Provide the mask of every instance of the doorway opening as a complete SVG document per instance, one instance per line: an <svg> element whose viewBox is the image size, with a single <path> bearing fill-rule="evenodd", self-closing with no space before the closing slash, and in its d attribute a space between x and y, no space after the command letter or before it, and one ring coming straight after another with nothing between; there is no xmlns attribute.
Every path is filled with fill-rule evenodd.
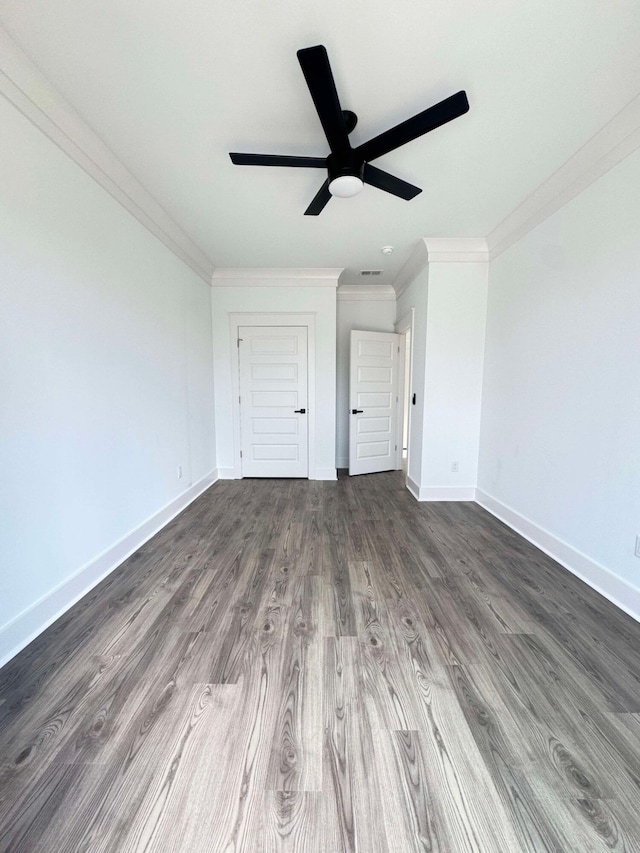
<svg viewBox="0 0 640 853"><path fill-rule="evenodd" d="M402 428L401 432L402 438L402 469L406 478L407 472L408 448L409 434L410 380L410 372L409 367L410 363L411 343L411 330L407 329L403 335L404 339L404 382L401 390L402 394Z"/></svg>
<svg viewBox="0 0 640 853"><path fill-rule="evenodd" d="M394 333L351 330L350 363L349 475L378 473L399 469L401 454L401 423L399 418L401 378L399 370L401 358L400 336Z"/></svg>
<svg viewBox="0 0 640 853"><path fill-rule="evenodd" d="M395 325L395 331L400 337L400 380L401 402L399 409L399 434L402 438L401 445L401 451L398 468L402 470L406 482L408 475L411 450L411 424L412 402L412 350L414 315L414 308L411 308Z"/></svg>

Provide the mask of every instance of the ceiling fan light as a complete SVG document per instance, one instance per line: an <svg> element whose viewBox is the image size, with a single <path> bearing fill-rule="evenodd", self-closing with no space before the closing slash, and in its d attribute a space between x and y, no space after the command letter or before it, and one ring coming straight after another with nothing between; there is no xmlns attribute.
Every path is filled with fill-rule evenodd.
<svg viewBox="0 0 640 853"><path fill-rule="evenodd" d="M332 196L343 198L353 197L359 193L364 188L364 183L359 177L352 175L342 175L333 179L329 184L328 189Z"/></svg>

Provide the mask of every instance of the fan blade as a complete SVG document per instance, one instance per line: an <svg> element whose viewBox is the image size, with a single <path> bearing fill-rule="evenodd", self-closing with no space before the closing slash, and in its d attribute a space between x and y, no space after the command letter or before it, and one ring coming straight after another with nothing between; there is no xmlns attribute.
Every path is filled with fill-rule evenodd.
<svg viewBox="0 0 640 853"><path fill-rule="evenodd" d="M317 216L324 208L331 198L331 194L328 189L329 185L329 180L327 179L323 184L311 203L305 211L305 215Z"/></svg>
<svg viewBox="0 0 640 853"><path fill-rule="evenodd" d="M421 189L369 164L365 164L363 178L365 183L392 194L406 200L410 200L423 191Z"/></svg>
<svg viewBox="0 0 640 853"><path fill-rule="evenodd" d="M297 55L306 81L331 151L338 155L346 153L351 150L344 117L340 104L326 49L321 45L297 50Z"/></svg>
<svg viewBox="0 0 640 853"><path fill-rule="evenodd" d="M309 168L326 168L326 158L314 157L291 156L287 155L249 154L232 152L229 155L233 163L237 165L270 166L298 167Z"/></svg>
<svg viewBox="0 0 640 853"><path fill-rule="evenodd" d="M409 142L466 113L469 109L469 105L465 91L461 91L394 127L363 144L356 149L357 154L366 162L373 160Z"/></svg>

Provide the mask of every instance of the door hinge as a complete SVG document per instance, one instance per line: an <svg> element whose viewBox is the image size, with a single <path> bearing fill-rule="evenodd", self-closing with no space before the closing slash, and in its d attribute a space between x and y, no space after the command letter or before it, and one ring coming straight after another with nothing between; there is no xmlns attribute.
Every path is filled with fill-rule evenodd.
<svg viewBox="0 0 640 853"><path fill-rule="evenodd" d="M240 454L240 458L242 458L243 454L241 449Z"/></svg>
<svg viewBox="0 0 640 853"><path fill-rule="evenodd" d="M396 443L395 447L395 451L397 451L398 447Z"/></svg>
<svg viewBox="0 0 640 853"><path fill-rule="evenodd" d="M238 401L239 399L239 404L241 404L241 396L239 395Z"/></svg>
<svg viewBox="0 0 640 853"><path fill-rule="evenodd" d="M397 351L399 354L400 352L400 346L398 346Z"/></svg>

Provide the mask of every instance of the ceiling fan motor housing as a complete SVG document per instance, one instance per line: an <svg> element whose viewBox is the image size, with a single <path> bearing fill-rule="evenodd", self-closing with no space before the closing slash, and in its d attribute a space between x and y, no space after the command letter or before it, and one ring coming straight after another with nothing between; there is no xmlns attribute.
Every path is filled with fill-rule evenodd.
<svg viewBox="0 0 640 853"><path fill-rule="evenodd" d="M330 182L341 176L352 176L363 180L364 172L364 161L357 155L355 151L351 150L339 156L333 153L329 154L327 158L327 167L329 180Z"/></svg>
<svg viewBox="0 0 640 853"><path fill-rule="evenodd" d="M341 198L348 198L357 195L364 188L364 163L361 157L357 156L353 150L349 149L345 152L335 153L330 154L327 159L328 179L328 190L331 195Z"/></svg>

